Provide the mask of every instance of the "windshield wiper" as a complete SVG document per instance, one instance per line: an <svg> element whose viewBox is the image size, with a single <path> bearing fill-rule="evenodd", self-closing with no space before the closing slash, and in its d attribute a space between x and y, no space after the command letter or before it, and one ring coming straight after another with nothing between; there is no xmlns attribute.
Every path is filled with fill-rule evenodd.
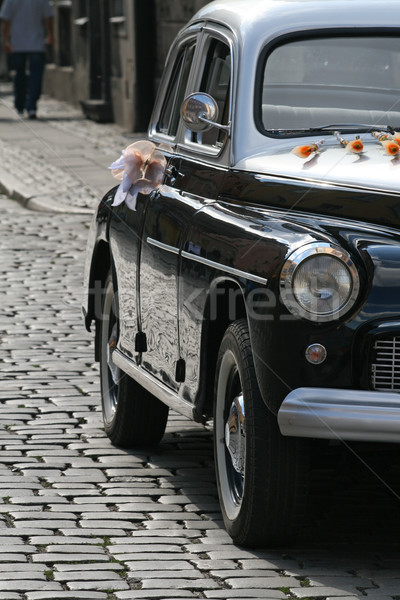
<svg viewBox="0 0 400 600"><path fill-rule="evenodd" d="M303 129L287 130L289 129L274 130L275 133L279 131L281 133L301 134L324 132L324 131L331 132L333 135L336 131L359 132L364 132L381 131L389 133L393 135L396 131L389 125L368 124L354 123L336 123L332 124L327 124Z"/></svg>

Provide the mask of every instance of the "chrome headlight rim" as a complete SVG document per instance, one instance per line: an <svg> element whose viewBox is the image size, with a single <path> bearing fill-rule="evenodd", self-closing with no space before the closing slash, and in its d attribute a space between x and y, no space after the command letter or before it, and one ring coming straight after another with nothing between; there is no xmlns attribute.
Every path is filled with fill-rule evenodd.
<svg viewBox="0 0 400 600"><path fill-rule="evenodd" d="M286 307L293 315L317 322L325 322L339 319L349 311L355 303L358 297L360 287L360 283L358 271L348 252L340 247L330 243L322 242L315 242L300 247L292 252L283 265L280 278L280 291L282 300ZM324 254L332 257L340 261L344 266L348 270L352 284L351 291L345 302L338 308L329 312L321 313L310 311L306 309L298 302L293 287L294 279L297 269L307 260L315 256Z"/></svg>

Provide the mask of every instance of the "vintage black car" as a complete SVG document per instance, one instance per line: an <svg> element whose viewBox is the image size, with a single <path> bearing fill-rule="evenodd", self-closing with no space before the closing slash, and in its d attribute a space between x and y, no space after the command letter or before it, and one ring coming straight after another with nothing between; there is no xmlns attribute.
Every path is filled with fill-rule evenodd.
<svg viewBox="0 0 400 600"><path fill-rule="evenodd" d="M309 439L400 442L400 141L400 2L372 0L221 0L205 6L179 34L169 53L146 141L133 143L111 167L123 182L106 195L98 207L89 235L84 314L88 330L95 321L97 359L100 363L104 426L112 442L122 447L156 444L164 433L169 407L199 422L213 417L217 483L225 526L235 542L250 546L285 543L293 537L302 518L307 496Z"/></svg>

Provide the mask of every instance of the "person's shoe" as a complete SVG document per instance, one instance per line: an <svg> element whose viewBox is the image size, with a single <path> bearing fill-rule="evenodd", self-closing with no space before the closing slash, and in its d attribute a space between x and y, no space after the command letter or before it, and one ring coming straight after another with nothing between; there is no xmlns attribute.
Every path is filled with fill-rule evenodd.
<svg viewBox="0 0 400 600"><path fill-rule="evenodd" d="M35 111L29 111L28 116L29 119L35 119L37 118L36 113Z"/></svg>

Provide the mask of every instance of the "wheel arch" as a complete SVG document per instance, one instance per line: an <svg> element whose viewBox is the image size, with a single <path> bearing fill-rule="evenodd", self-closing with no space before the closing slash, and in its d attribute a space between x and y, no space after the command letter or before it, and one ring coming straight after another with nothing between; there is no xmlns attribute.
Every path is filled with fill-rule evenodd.
<svg viewBox="0 0 400 600"><path fill-rule="evenodd" d="M219 349L225 332L231 323L240 319L246 319L251 339L255 327L260 327L260 321L253 316L246 300L246 290L237 280L229 278L220 278L215 280L209 290L204 310L201 340L200 373L200 382L198 398L195 403L194 413L196 420L201 421L210 417L213 413L215 374ZM251 346L256 376L259 384L260 393L267 408L276 415L283 399L287 393L287 387L279 376L265 364L265 352L254 352L254 339ZM264 322L261 326L264 332L262 339L271 340L271 326ZM260 385L265 379L262 374L266 368L268 385ZM234 302L232 302L232 292L234 297ZM266 343L267 349L270 344Z"/></svg>
<svg viewBox="0 0 400 600"><path fill-rule="evenodd" d="M112 263L108 232L111 213L111 207L118 185L107 192L100 202L94 215L91 224L88 235L86 250L86 259L84 273L84 286L86 294L85 302L82 307L84 316L86 329L90 332L92 320L101 319L101 304L102 296L99 297L99 289L103 288L107 275ZM96 286L96 281L99 282Z"/></svg>
<svg viewBox="0 0 400 600"><path fill-rule="evenodd" d="M99 240L94 249L92 256L88 286L88 311L85 317L85 324L88 331L90 331L91 323L95 321L95 360L99 362L99 346L100 342L99 337L101 314L102 300L106 279L112 264L110 248L109 243L104 240Z"/></svg>

